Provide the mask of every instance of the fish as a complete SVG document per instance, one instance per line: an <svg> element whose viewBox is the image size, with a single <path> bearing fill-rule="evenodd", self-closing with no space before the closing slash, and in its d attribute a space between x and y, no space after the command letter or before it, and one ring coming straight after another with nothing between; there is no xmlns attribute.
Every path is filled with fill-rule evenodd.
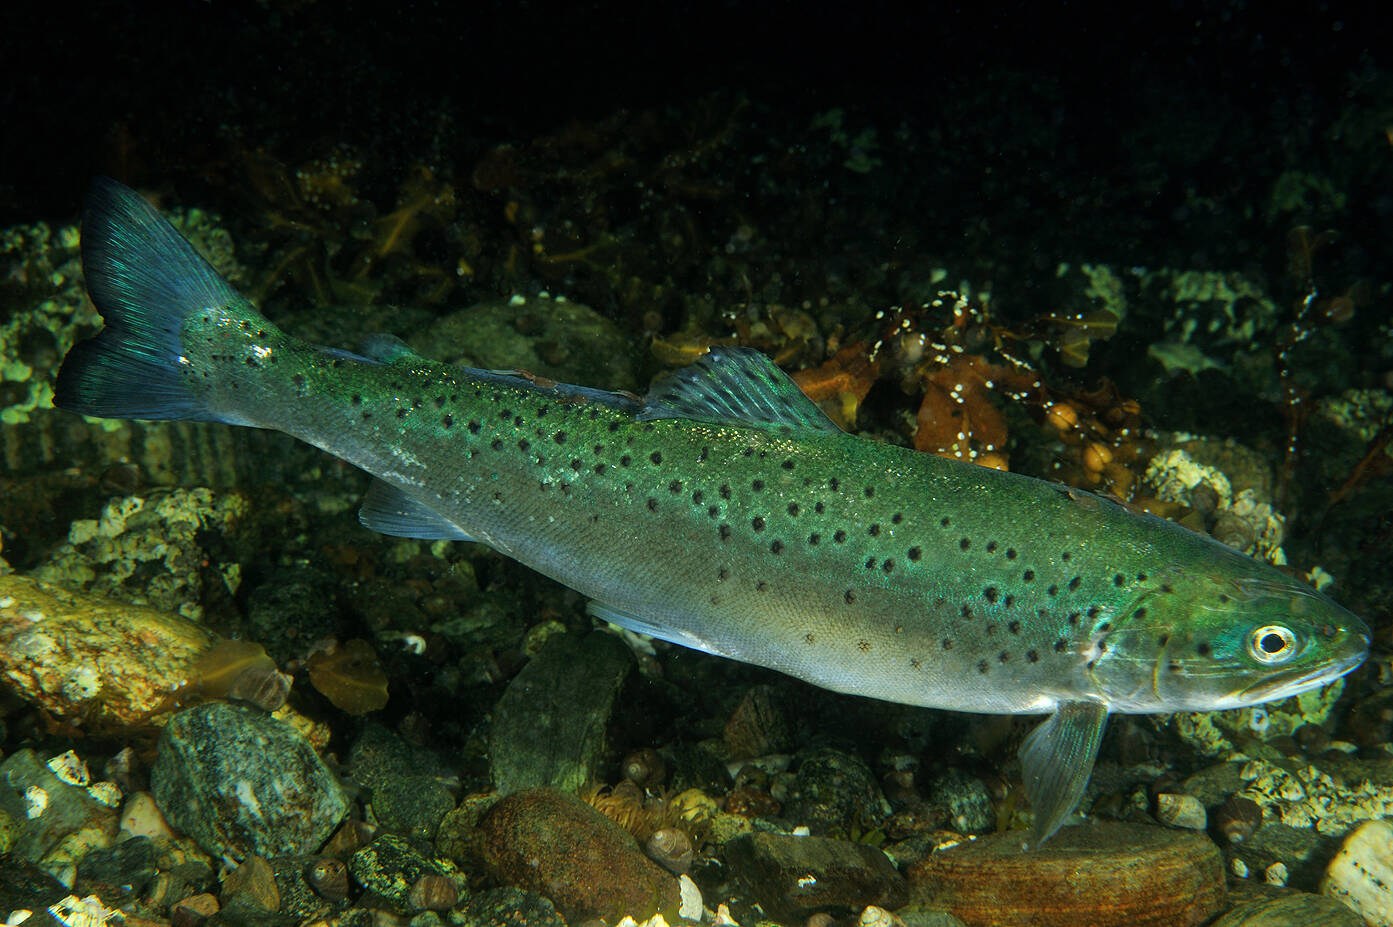
<svg viewBox="0 0 1393 927"><path fill-rule="evenodd" d="M72 348L56 377L54 404L96 418L206 421L283 431L373 475L359 515L364 526L392 536L479 542L585 595L592 615L625 629L722 657L767 667L830 690L899 703L973 713L1045 715L1019 748L1023 784L1035 816L1027 845L1038 848L1070 818L1085 791L1109 713L1210 712L1276 700L1330 683L1363 662L1371 632L1361 619L1304 583L1203 535L1085 490L922 453L842 432L770 359L749 347L716 348L638 396L564 384L518 370L482 370L433 362L391 336L374 336L356 351L313 345L283 332L238 293L138 193L105 177L92 183L80 235L85 283L105 328Z"/></svg>

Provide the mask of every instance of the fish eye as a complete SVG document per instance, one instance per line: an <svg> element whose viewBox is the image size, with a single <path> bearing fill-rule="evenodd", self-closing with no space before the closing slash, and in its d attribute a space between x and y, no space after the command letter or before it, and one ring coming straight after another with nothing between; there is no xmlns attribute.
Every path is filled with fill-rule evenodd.
<svg viewBox="0 0 1393 927"><path fill-rule="evenodd" d="M1256 628L1249 634L1248 649L1251 656L1260 663L1275 664L1284 662L1294 655L1297 644L1296 636L1287 626L1269 625Z"/></svg>

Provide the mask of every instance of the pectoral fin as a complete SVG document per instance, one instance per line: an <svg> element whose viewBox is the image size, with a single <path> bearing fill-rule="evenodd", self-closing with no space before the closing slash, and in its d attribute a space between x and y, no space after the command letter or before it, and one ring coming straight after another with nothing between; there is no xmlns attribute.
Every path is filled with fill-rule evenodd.
<svg viewBox="0 0 1393 927"><path fill-rule="evenodd" d="M1028 735L1019 752L1023 770L1024 785L1034 811L1034 821L1030 841L1031 848L1038 848L1059 828L1076 807L1086 786L1097 755L1108 713L1105 704L1091 701L1067 701L1061 703L1055 712Z"/></svg>

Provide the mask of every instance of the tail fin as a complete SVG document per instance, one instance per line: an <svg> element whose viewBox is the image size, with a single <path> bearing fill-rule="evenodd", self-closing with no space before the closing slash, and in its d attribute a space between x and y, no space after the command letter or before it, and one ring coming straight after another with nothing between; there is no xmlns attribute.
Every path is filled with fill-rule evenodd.
<svg viewBox="0 0 1393 927"><path fill-rule="evenodd" d="M97 178L90 191L83 216L81 241L84 275L88 291L106 326L96 337L75 346L66 357L55 383L55 406L91 417L231 421L208 406L198 384L198 374L182 359L181 330L186 318L208 307L224 307L245 302L169 223L135 191L109 178Z"/></svg>

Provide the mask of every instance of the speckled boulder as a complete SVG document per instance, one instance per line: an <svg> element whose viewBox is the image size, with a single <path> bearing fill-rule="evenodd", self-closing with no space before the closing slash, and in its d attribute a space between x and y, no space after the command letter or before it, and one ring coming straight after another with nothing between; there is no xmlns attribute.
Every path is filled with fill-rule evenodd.
<svg viewBox="0 0 1393 927"><path fill-rule="evenodd" d="M571 924L595 916L612 923L629 914L641 922L657 912L673 922L679 907L678 881L642 853L634 840L618 826L573 795L548 787L520 791L500 800L481 820L482 850L486 865L499 881L548 896Z"/></svg>
<svg viewBox="0 0 1393 927"><path fill-rule="evenodd" d="M311 853L318 849L346 814L349 803L342 786L296 729L249 706L215 702L182 711L170 720L159 743L158 757L151 771L151 789L168 822L193 838L207 853L240 859L252 854L268 858Z"/></svg>

